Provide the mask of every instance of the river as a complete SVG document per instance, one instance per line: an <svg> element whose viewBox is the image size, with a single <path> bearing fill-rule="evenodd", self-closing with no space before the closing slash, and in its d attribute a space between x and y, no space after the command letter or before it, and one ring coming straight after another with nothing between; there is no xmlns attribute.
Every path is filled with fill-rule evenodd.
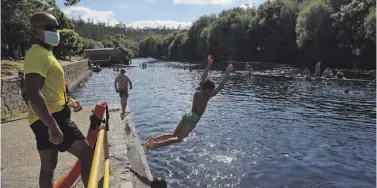
<svg viewBox="0 0 377 188"><path fill-rule="evenodd" d="M233 79L227 82L225 88L209 102L207 109L194 131L181 143L147 152L147 157L153 175L165 177L171 187L216 187L258 188L277 187L364 187L376 187L376 122L375 118L376 96L376 82L331 81L321 80L314 81L262 75L256 75L246 79ZM149 63L146 69L139 67L129 67L127 71L135 85L130 92L129 104L135 125L142 142L154 135L173 131L184 113L191 108L192 96L203 72L203 68L194 68L191 72L184 68L185 64L176 62ZM116 73L111 69L105 69L98 73L93 73L85 85L72 93L85 106L92 106L97 102L108 101L111 108L119 108L119 98L113 87L113 83ZM222 76L222 70L213 70L208 77L219 83ZM133 59L133 66L146 60L142 59Z"/></svg>

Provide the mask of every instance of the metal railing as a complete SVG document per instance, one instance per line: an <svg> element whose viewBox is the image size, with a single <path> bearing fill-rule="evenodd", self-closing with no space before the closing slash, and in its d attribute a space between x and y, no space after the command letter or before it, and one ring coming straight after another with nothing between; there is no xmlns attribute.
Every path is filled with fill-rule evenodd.
<svg viewBox="0 0 377 188"><path fill-rule="evenodd" d="M104 155L104 167L103 184L103 188L108 188L109 186L110 167L109 154L108 141L107 132L109 129L109 120L108 122L109 116L108 108L106 105L106 117L105 122L102 122L101 126L98 127L99 130L97 140L95 146L90 175L89 177L88 188L98 188L99 177L101 164L101 155L103 149Z"/></svg>

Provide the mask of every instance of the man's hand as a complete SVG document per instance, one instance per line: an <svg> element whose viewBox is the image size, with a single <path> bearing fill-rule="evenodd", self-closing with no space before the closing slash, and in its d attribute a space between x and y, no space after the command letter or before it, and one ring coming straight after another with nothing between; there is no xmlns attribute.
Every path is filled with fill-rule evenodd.
<svg viewBox="0 0 377 188"><path fill-rule="evenodd" d="M74 100L73 110L74 112L78 112L82 110L82 107L80 101L76 100Z"/></svg>
<svg viewBox="0 0 377 188"><path fill-rule="evenodd" d="M63 142L63 134L62 132L55 121L54 120L55 125L52 125L52 126L48 128L49 140L56 145L57 145Z"/></svg>
<svg viewBox="0 0 377 188"><path fill-rule="evenodd" d="M213 62L212 56L210 55L208 55L207 60L209 66L211 66Z"/></svg>

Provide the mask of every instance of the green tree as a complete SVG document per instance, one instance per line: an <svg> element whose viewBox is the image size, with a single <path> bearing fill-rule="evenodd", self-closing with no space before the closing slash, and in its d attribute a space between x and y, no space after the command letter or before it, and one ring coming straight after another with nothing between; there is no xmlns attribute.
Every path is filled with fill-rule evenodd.
<svg viewBox="0 0 377 188"><path fill-rule="evenodd" d="M64 29L60 30L60 42L58 46L54 49L55 55L64 59L68 56L70 61L71 56L72 56L80 52L82 49L84 45L83 44L83 38L78 35L74 30L67 29Z"/></svg>
<svg viewBox="0 0 377 188"><path fill-rule="evenodd" d="M188 38L187 36L187 32L183 31L176 34L174 39L170 44L168 48L168 53L170 58L174 60L184 60L188 57L186 55L185 57L185 52L187 52L189 48L187 48L186 42Z"/></svg>
<svg viewBox="0 0 377 188"><path fill-rule="evenodd" d="M101 42L96 41L92 39L83 38L83 49L93 49L102 48L104 47Z"/></svg>
<svg viewBox="0 0 377 188"><path fill-rule="evenodd" d="M310 57L313 63L328 56L325 54L327 54L333 45L333 32L331 28L332 21L331 16L333 12L332 8L322 0L314 0L303 9L299 14L297 20L296 30L297 38L297 43L300 48L303 49L305 56Z"/></svg>

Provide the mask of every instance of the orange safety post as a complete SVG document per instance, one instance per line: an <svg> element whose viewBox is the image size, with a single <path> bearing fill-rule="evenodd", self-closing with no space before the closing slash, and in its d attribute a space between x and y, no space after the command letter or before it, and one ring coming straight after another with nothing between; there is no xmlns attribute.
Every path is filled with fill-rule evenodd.
<svg viewBox="0 0 377 188"><path fill-rule="evenodd" d="M90 119L90 127L87 134L86 139L89 145L89 146L93 148L97 138L98 134L97 126L100 126L102 121L107 104L106 102L102 103L97 103L95 109L91 112L93 112L93 114ZM54 186L54 188L69 188L73 186L73 185L78 179L81 173L81 163L78 159L72 168L69 172L69 173L62 177Z"/></svg>

